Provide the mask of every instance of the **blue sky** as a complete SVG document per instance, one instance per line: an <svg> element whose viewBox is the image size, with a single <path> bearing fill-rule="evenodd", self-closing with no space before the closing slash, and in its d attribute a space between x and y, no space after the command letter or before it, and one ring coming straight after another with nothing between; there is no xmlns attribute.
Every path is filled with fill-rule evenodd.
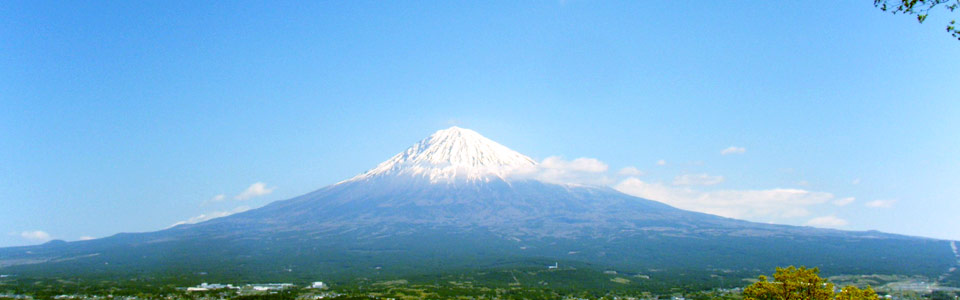
<svg viewBox="0 0 960 300"><path fill-rule="evenodd" d="M604 177L601 183L678 206L757 221L888 232L960 240L960 43L944 31L947 12L935 12L924 25L907 16L884 14L867 1L649 3L568 1L378 2L52 2L28 1L0 3L0 246L36 244L52 238L70 240L161 229L181 221L202 219L293 197L361 173L435 131L454 125L472 129L535 159L601 166L569 180Z"/></svg>

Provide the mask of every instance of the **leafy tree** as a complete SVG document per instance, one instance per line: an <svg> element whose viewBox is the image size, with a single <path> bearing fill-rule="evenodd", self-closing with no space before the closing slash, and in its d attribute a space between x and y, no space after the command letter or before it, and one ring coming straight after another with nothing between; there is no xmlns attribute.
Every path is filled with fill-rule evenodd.
<svg viewBox="0 0 960 300"><path fill-rule="evenodd" d="M805 267L796 268L793 266L786 268L777 267L773 276L774 282L768 281L767 277L763 275L759 276L759 281L746 288L743 293L745 300L829 300L833 298L833 284L818 276L819 270L818 268L809 269Z"/></svg>
<svg viewBox="0 0 960 300"><path fill-rule="evenodd" d="M916 15L918 22L923 23L928 16L930 11L941 4L950 12L954 12L960 5L960 0L874 0L874 5L884 11L888 11L894 14L900 13L907 14ZM956 20L951 20L945 29L960 41L960 27L957 27Z"/></svg>
<svg viewBox="0 0 960 300"><path fill-rule="evenodd" d="M840 300L850 300L873 299L879 299L879 298L875 291L869 286L864 289L860 289L854 286L846 286L837 294L835 299Z"/></svg>
<svg viewBox="0 0 960 300"><path fill-rule="evenodd" d="M846 286L838 293L834 293L834 285L818 275L820 269L802 267L798 268L792 266L785 268L777 267L771 283L765 275L759 276L759 281L743 290L744 300L875 300L880 299L872 288L860 289L854 286Z"/></svg>

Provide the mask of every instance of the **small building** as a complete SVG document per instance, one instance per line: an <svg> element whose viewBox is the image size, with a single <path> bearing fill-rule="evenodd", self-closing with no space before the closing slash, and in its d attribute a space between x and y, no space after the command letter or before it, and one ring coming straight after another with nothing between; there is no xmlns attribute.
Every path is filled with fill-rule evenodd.
<svg viewBox="0 0 960 300"><path fill-rule="evenodd" d="M272 291L281 290L294 287L294 285L290 283L270 283L266 284L253 284L249 285L253 290L258 291Z"/></svg>
<svg viewBox="0 0 960 300"><path fill-rule="evenodd" d="M310 288L315 289L321 289L326 288L326 285L321 281L316 281L318 282L313 282L310 287Z"/></svg>
<svg viewBox="0 0 960 300"><path fill-rule="evenodd" d="M213 284L203 283L199 285L194 287L188 287L187 290L189 292L198 292L214 290L227 289L239 289L231 284L216 284L218 283Z"/></svg>

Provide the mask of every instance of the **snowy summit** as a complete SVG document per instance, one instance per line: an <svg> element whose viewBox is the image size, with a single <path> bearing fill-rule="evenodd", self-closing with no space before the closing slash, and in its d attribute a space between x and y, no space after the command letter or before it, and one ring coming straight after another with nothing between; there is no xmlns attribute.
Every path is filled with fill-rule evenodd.
<svg viewBox="0 0 960 300"><path fill-rule="evenodd" d="M427 178L431 183L455 181L461 179L487 181L496 178L506 180L511 173L536 168L536 161L487 138L474 131L454 126L444 130L440 130L372 169L349 180L353 181L392 176L401 177Z"/></svg>

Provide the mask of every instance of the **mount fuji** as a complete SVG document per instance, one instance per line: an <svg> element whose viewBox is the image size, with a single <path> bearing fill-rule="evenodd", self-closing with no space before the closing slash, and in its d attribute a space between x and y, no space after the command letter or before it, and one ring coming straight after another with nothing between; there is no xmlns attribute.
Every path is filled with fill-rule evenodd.
<svg viewBox="0 0 960 300"><path fill-rule="evenodd" d="M646 276L650 281L677 282L684 279L715 280L717 275L750 277L778 266L795 265L819 266L826 274L898 274L936 277L957 264L948 241L867 231L862 232L755 223L678 209L657 201L634 197L607 187L547 183L536 179L538 162L467 129L454 127L436 132L367 172L298 197L272 203L260 208L196 224L184 224L156 232L119 234L96 240L69 242L56 241L41 245L0 249L0 273L32 278L90 277L107 279L128 278L145 281L194 283L202 281L309 281L319 278L348 281L352 278L388 278L523 268L538 268L555 263L580 270L615 271Z"/></svg>

